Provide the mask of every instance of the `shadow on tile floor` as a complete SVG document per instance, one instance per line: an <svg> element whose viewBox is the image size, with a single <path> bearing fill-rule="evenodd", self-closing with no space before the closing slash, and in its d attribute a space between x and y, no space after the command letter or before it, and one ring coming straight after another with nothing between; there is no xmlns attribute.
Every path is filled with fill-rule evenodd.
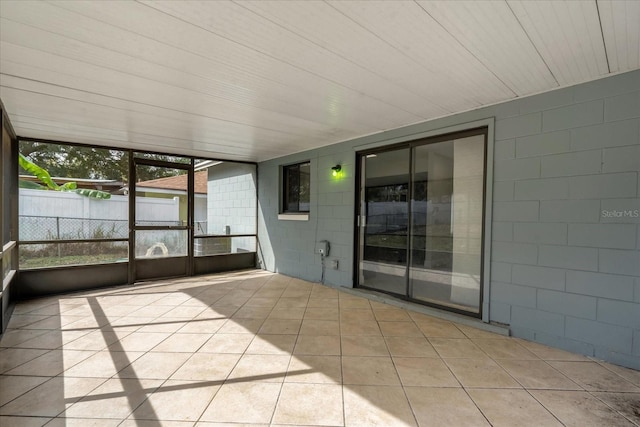
<svg viewBox="0 0 640 427"><path fill-rule="evenodd" d="M392 426L439 425L617 425L640 425L640 373L527 341L505 337L381 303L335 289L268 272L252 270L37 299L19 303L0 343L0 424L4 426L176 426L257 425Z"/></svg>

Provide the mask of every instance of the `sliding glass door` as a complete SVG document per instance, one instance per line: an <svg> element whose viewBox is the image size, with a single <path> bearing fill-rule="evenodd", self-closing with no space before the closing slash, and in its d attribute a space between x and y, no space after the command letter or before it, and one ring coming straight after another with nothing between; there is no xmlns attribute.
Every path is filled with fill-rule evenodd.
<svg viewBox="0 0 640 427"><path fill-rule="evenodd" d="M360 285L397 294L404 294L406 290L409 220L409 185L410 181L409 164L409 148L395 150L361 156L360 221Z"/></svg>
<svg viewBox="0 0 640 427"><path fill-rule="evenodd" d="M486 133L486 128L457 134L419 140L381 152L361 153L360 158L360 201L358 264L358 286L371 288L433 305L480 316L482 281L482 258Z"/></svg>

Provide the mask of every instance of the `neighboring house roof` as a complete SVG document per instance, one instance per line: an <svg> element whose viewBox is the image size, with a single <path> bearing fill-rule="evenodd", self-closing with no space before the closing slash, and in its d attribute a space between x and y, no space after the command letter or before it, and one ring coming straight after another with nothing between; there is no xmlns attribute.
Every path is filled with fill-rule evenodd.
<svg viewBox="0 0 640 427"><path fill-rule="evenodd" d="M175 176L139 182L136 183L136 188L142 188L140 187L148 188L186 191L188 175L185 174ZM208 174L207 170L195 172L195 184L194 188L196 194L207 194L207 190Z"/></svg>
<svg viewBox="0 0 640 427"><path fill-rule="evenodd" d="M95 189L112 193L113 194L117 193L125 184L121 181L104 179L69 178L69 177L50 177L57 185L62 185L69 182L75 182L78 188L91 189ZM19 175L20 180L32 182L42 185L42 182L37 177L30 175Z"/></svg>

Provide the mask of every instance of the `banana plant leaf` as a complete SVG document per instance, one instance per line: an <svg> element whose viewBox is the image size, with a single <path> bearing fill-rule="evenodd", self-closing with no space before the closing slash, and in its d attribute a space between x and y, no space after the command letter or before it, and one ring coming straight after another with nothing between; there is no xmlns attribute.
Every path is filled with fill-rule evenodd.
<svg viewBox="0 0 640 427"><path fill-rule="evenodd" d="M60 186L55 183L47 171L29 160L23 155L19 153L19 164L24 170L34 175L45 185L41 185L33 182L22 180L19 181L19 187L22 188L44 190L50 189L50 190L66 192L73 192L81 196L97 199L111 199L111 194L110 193L98 190L88 189L81 189L77 188L77 183L73 182L68 182Z"/></svg>
<svg viewBox="0 0 640 427"><path fill-rule="evenodd" d="M86 189L75 189L74 192L82 196L98 199L108 199L112 198L110 193L98 190Z"/></svg>
<svg viewBox="0 0 640 427"><path fill-rule="evenodd" d="M19 180L19 188L31 189L40 190L47 190L49 189L45 186L41 185L34 182L23 180Z"/></svg>
<svg viewBox="0 0 640 427"><path fill-rule="evenodd" d="M58 186L51 178L49 172L35 164L29 160L23 155L19 153L19 164L25 171L29 172L34 175L44 184L49 188L53 190L57 190Z"/></svg>
<svg viewBox="0 0 640 427"><path fill-rule="evenodd" d="M68 182L60 186L61 191L72 191L77 189L77 184L74 182Z"/></svg>

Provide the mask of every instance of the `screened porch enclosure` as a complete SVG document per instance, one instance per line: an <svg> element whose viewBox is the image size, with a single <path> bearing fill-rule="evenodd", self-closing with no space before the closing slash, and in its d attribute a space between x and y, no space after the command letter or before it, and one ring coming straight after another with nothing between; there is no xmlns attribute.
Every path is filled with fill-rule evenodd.
<svg viewBox="0 0 640 427"><path fill-rule="evenodd" d="M169 277L187 276L255 266L256 238L256 164L79 145L49 141L20 140L19 147L26 160L20 169L19 210L19 265L22 273L20 293L25 296L51 293Z"/></svg>

